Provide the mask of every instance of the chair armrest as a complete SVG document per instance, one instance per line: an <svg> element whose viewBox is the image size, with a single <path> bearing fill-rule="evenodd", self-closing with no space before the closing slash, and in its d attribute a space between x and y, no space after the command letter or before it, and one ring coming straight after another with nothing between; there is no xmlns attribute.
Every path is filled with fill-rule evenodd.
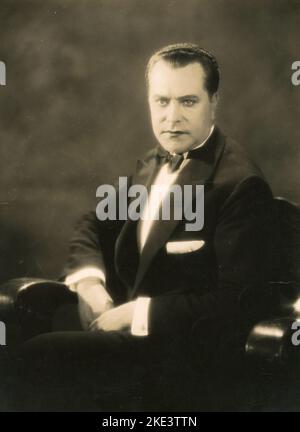
<svg viewBox="0 0 300 432"><path fill-rule="evenodd" d="M57 308L65 304L77 303L77 295L69 290L65 283L45 279L31 278L19 278L10 280L0 286L0 319L7 324L17 325L21 327L25 338L51 330L53 315Z"/></svg>
<svg viewBox="0 0 300 432"><path fill-rule="evenodd" d="M287 364L291 358L295 349L291 340L293 331L292 328L292 324L296 319L292 317L282 317L263 321L255 325L250 332L247 340L245 349L247 358L252 362L268 364L271 366L283 366Z"/></svg>

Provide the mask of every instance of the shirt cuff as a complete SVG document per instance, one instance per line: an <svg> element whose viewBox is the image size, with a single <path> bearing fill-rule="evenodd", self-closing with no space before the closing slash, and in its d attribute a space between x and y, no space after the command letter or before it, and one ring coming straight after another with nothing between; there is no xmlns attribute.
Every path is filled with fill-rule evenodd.
<svg viewBox="0 0 300 432"><path fill-rule="evenodd" d="M72 291L76 291L76 287L77 283L83 279L90 277L99 278L97 279L101 280L102 284L105 285L105 276L104 272L100 269L95 267L85 267L73 273L66 277L64 283L70 287L68 288Z"/></svg>
<svg viewBox="0 0 300 432"><path fill-rule="evenodd" d="M147 297L139 297L135 302L135 304L132 322L131 327L131 334L135 336L148 336L148 320L149 310L151 298Z"/></svg>

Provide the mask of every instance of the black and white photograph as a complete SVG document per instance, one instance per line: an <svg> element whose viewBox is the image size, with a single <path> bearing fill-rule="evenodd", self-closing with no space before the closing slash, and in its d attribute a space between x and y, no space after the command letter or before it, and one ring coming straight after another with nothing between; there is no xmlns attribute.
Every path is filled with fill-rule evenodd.
<svg viewBox="0 0 300 432"><path fill-rule="evenodd" d="M107 413L102 427L138 428L138 420L130 420L130 413L148 413L154 426L199 427L199 419L192 414L210 412L300 412L300 0L0 0L0 412L74 412L122 413L123 421ZM151 413L170 413L168 417L151 418ZM176 413L190 413L191 417L176 417Z"/></svg>

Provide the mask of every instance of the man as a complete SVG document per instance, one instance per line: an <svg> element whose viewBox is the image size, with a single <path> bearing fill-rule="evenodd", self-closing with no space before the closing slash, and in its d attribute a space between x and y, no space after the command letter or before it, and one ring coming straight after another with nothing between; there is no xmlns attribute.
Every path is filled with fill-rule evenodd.
<svg viewBox="0 0 300 432"><path fill-rule="evenodd" d="M188 372L183 372L189 362L205 374L209 364L218 364L220 356L231 363L242 352L247 332L254 321L267 314L266 306L269 300L266 282L269 276L269 261L271 246L272 194L262 174L237 143L223 135L216 123L216 112L218 100L219 68L213 55L193 44L184 43L165 47L152 56L147 67L148 98L153 130L158 143L138 164L136 172L129 178L128 186L143 185L149 189L149 198L144 211L151 205L159 209L163 203L156 201L151 189L153 185L165 185L168 191L172 185L193 186L194 194L187 205L191 209L198 197L195 192L195 186L204 185L204 224L202 229L187 231L186 220L148 218L137 220L98 220L96 212L87 215L79 222L71 243L70 255L64 273L65 283L78 294L79 312L83 328L90 331L75 339L67 335L60 344L63 351L66 339L70 352L77 348L76 357L86 343L107 347L105 353L115 353L114 359L119 356L146 365L146 378L152 367L151 380L167 373L174 382L180 374L187 381ZM96 367L100 368L101 348L93 354ZM54 336L47 339L47 346L55 346ZM117 368L111 356L109 363Z"/></svg>
<svg viewBox="0 0 300 432"><path fill-rule="evenodd" d="M65 271L67 275L66 283L78 292L81 316L84 327L106 331L128 329L137 334L160 333L194 325L196 321L211 318L236 318L241 312L241 295L261 293L268 275L269 237L268 226L272 201L272 195L261 173L238 145L223 135L214 123L218 98L219 69L216 61L210 53L191 44L179 44L163 48L150 59L147 70L149 101L153 130L159 146L148 154L131 179L132 184L146 184L151 181L167 184L205 184L205 222L203 230L186 232L185 221L153 221L149 224L142 220L138 222L109 221L106 225L98 221L95 213L81 222L72 242L69 263ZM105 281L106 263L105 253L112 256L115 249L115 271L119 280L128 291L127 301L114 308L113 293L109 293L110 287ZM168 253L167 242L192 241L200 241L199 248L191 253ZM163 158L159 156L162 148L171 154L183 155L184 161L175 173L169 173ZM101 243L105 228L112 235L108 242L109 252ZM135 325L140 317L143 321L137 330Z"/></svg>

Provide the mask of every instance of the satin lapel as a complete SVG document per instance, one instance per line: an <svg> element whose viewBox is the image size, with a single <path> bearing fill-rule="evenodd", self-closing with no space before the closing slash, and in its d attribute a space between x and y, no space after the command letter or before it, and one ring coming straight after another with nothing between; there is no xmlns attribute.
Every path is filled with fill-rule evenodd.
<svg viewBox="0 0 300 432"><path fill-rule="evenodd" d="M182 187L185 185L192 185L192 202L195 197L196 191L196 185L205 185L211 178L216 168L218 162L223 152L224 146L224 138L217 133L211 143L207 143L212 146L207 151L203 152L202 156L196 159L191 159L181 171L178 176L176 183ZM181 220L173 220L167 221L159 220L154 222L148 238L146 242L139 260L139 265L135 282L133 296L136 291L154 257L167 241ZM191 202L185 202L185 206L191 205Z"/></svg>
<svg viewBox="0 0 300 432"><path fill-rule="evenodd" d="M137 221L133 221L128 219L125 223L119 235L115 244L115 266L121 280L126 283L127 286L132 289L136 275L137 270L139 263L139 255L137 241ZM148 189L159 169L158 159L154 156L148 163L142 160L138 160L137 165L137 172L133 179L132 184L137 184L145 186Z"/></svg>

